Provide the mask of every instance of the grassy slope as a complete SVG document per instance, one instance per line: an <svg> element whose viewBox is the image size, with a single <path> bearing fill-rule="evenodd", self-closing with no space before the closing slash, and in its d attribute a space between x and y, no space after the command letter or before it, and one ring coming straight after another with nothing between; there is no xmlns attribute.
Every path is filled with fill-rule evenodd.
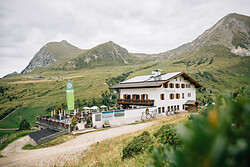
<svg viewBox="0 0 250 167"><path fill-rule="evenodd" d="M27 106L56 106L66 101L65 90L65 83L69 78L74 81L75 95L75 99L87 99L93 97L101 97L102 91L108 90L108 85L105 83L106 79L121 75L123 72L134 71L128 78L140 75L146 75L151 74L151 71L158 68L165 70L165 72L169 72L184 71L190 75L204 86L207 90L200 92L198 91L197 96L200 103L204 99L206 100L209 95L214 95L222 91L231 89L235 86L245 85L249 85L250 81L250 57L242 57L234 55L226 48L218 45L214 47L205 47L195 53L184 55L178 58L161 60L157 62L151 61L146 64L126 66L104 67L71 71L56 71L52 70L35 72L21 76L13 77L0 80L0 86L6 86L10 89L6 91L7 95L3 96L0 96L0 114L7 109L18 105ZM62 76L64 80L58 80L48 81L47 79L51 77L58 78L58 76ZM45 79L35 79L35 75L41 75L45 77ZM18 98L10 101L7 97L9 96Z"/></svg>
<svg viewBox="0 0 250 167"><path fill-rule="evenodd" d="M16 131L14 130L4 130L2 131L1 129L0 134L0 139L3 138L7 133L8 135L8 136L14 133Z"/></svg>
<svg viewBox="0 0 250 167"><path fill-rule="evenodd" d="M52 52L54 56L55 59L59 62L61 62L69 59L85 51L83 50L78 48L65 41L60 41L62 42L51 42L47 44L46 45L46 46L50 52Z"/></svg>
<svg viewBox="0 0 250 167"><path fill-rule="evenodd" d="M19 125L22 119L26 119L31 125L35 125L34 124L36 120L36 116L42 115L46 114L46 107L23 107L25 108L21 108L15 111L15 113L14 113L1 122L0 123L0 128L19 128Z"/></svg>

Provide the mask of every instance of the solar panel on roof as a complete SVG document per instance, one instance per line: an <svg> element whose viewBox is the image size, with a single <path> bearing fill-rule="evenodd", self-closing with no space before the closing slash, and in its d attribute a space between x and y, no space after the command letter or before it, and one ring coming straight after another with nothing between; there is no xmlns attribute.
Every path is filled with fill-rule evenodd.
<svg viewBox="0 0 250 167"><path fill-rule="evenodd" d="M155 78L151 75L146 75L144 76L138 76L125 81L121 82L121 84L128 83L144 82L145 82L155 81ZM160 76L161 79L159 80L167 80L183 72L176 72L174 73L168 73Z"/></svg>
<svg viewBox="0 0 250 167"><path fill-rule="evenodd" d="M120 83L130 83L139 82L143 82L149 79L152 75L147 75L143 76L138 76L122 82Z"/></svg>

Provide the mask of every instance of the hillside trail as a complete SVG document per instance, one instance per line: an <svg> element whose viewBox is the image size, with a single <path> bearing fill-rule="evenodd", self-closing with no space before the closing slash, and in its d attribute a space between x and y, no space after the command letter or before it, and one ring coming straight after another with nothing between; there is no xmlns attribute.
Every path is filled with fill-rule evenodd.
<svg viewBox="0 0 250 167"><path fill-rule="evenodd" d="M114 128L111 128L106 130L93 132L80 135L76 137L76 138L56 146L46 148L30 150L22 150L22 147L28 144L28 136L19 139L8 145L5 149L0 152L4 157L0 158L0 166L63 166L71 164L76 162L83 157L87 150L89 146L95 143L100 142L106 139L119 136L125 134L135 132L143 129L156 123L157 123L157 120L149 122L132 125L128 125Z"/></svg>

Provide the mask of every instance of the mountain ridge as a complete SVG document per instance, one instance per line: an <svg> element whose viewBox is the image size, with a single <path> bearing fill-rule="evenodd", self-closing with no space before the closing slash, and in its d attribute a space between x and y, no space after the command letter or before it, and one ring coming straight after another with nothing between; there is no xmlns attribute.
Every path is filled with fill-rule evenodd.
<svg viewBox="0 0 250 167"><path fill-rule="evenodd" d="M61 62L67 60L72 57L82 52L84 52L84 50L80 49L64 40L63 40L59 42L50 42L44 45L34 56L31 60L28 65L21 73L22 74L28 73L33 71L35 67L48 67L57 63L57 62Z"/></svg>
<svg viewBox="0 0 250 167"><path fill-rule="evenodd" d="M191 42L184 44L186 46L182 48L179 47L175 49L168 51L160 53L161 57L166 57L168 58L181 55L185 53L185 54L190 53L196 51L204 46L221 45L225 46L230 49L232 53L242 56L250 56L250 17L248 16L233 13L227 15L221 19L214 25L210 28L204 31L204 32Z"/></svg>
<svg viewBox="0 0 250 167"><path fill-rule="evenodd" d="M78 48L64 40L60 42L51 42L42 47L35 55L26 68L21 73L23 74L31 72L37 67L44 67L55 66L55 69L60 70L64 70L88 68L94 68L95 66L130 65L134 64L137 62L142 62L165 59L171 59L191 55L198 56L193 53L205 47L206 48L213 46L221 45L223 47L229 48L231 53L242 56L250 56L250 17L234 13L231 13L222 18L213 26L205 31L191 42L182 45L174 49L156 54L134 53L129 53L126 49L111 41L105 42L87 50L83 50Z"/></svg>

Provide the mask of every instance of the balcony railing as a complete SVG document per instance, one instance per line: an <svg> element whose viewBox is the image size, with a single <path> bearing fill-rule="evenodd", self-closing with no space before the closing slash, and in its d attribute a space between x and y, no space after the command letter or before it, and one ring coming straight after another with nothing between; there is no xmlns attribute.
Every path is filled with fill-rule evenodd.
<svg viewBox="0 0 250 167"><path fill-rule="evenodd" d="M119 104L128 105L138 105L149 106L153 106L154 104L154 100L140 100L126 99L117 99L117 103Z"/></svg>

